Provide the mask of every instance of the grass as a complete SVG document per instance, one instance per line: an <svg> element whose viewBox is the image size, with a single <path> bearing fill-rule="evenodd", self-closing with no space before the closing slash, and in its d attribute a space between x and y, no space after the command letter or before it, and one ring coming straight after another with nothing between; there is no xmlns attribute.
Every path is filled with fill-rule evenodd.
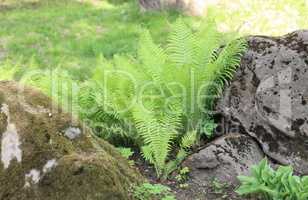
<svg viewBox="0 0 308 200"><path fill-rule="evenodd" d="M97 57L102 54L109 59L115 54L135 53L139 33L142 28L148 28L156 39L161 42L165 39L164 35L168 32L169 22L175 20L178 14L174 12L154 13L150 13L144 14L139 12L138 7L133 2L121 4L116 6L105 1L95 5L88 3L68 2L62 3L53 3L31 4L32 7L22 7L18 6L13 9L7 9L0 13L0 51L4 52L8 58L13 60L22 59L22 63L28 63L31 58L37 65L43 68L61 65L67 69L79 79L85 79L91 70L96 64ZM82 77L78 77L81 73Z"/></svg>
<svg viewBox="0 0 308 200"><path fill-rule="evenodd" d="M112 0L108 1L88 0L71 1L67 0L0 0L0 62L5 58L15 61L19 60L26 68L30 60L41 68L54 68L60 65L69 71L76 79L81 80L87 79L96 64L97 57L101 54L108 58L112 58L116 54L135 54L139 31L144 28L149 29L156 42L163 43L170 28L170 24L180 15L176 12L148 13L141 13L134 0ZM307 20L308 16L308 0L252 0L248 2L240 0L229 1L221 0L219 4L210 10L214 15L221 31L230 31L239 30L241 35L254 34L280 35L301 28L308 28ZM200 19L186 17L187 20L193 23Z"/></svg>

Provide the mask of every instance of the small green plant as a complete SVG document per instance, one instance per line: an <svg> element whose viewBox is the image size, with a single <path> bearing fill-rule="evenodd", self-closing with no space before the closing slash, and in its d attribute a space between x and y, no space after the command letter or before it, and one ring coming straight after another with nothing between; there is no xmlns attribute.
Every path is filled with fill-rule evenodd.
<svg viewBox="0 0 308 200"><path fill-rule="evenodd" d="M210 137L208 138L212 137L214 131L217 127L217 125L214 121L213 119L210 119L205 122L203 131L207 137Z"/></svg>
<svg viewBox="0 0 308 200"><path fill-rule="evenodd" d="M251 194L260 195L263 200L308 200L308 176L301 177L293 175L293 168L290 166L280 166L277 170L273 170L268 163L269 162L265 159L257 165L252 168L252 172L251 176L240 176L237 178L241 181L241 185L236 192L241 195L246 195Z"/></svg>
<svg viewBox="0 0 308 200"><path fill-rule="evenodd" d="M134 153L131 148L119 147L117 149L124 158L129 159Z"/></svg>
<svg viewBox="0 0 308 200"><path fill-rule="evenodd" d="M135 164L134 161L135 160L129 160L134 153L132 149L131 148L121 147L117 147L117 149L122 156L127 159L128 159L129 164L132 166Z"/></svg>
<svg viewBox="0 0 308 200"><path fill-rule="evenodd" d="M140 186L135 187L134 190L133 195L136 200L176 200L174 196L174 195L171 194L171 191L169 187L159 184L155 184L145 183Z"/></svg>
<svg viewBox="0 0 308 200"><path fill-rule="evenodd" d="M183 189L188 188L189 186L186 182L188 179L189 178L188 175L190 171L188 167L186 167L182 168L179 172L179 173L175 178L179 184L179 187Z"/></svg>
<svg viewBox="0 0 308 200"><path fill-rule="evenodd" d="M175 177L177 181L177 182L182 184L188 179L188 175L190 171L188 167L186 167L182 168L179 172L179 174Z"/></svg>
<svg viewBox="0 0 308 200"><path fill-rule="evenodd" d="M217 179L214 179L212 182L212 188L213 188L215 193L220 194L221 194L225 191L223 190L226 189L228 185L227 183L223 183Z"/></svg>

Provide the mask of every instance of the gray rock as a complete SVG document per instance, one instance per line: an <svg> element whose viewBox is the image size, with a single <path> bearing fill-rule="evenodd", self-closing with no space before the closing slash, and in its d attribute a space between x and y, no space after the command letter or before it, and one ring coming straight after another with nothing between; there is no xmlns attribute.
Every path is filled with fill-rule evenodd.
<svg viewBox="0 0 308 200"><path fill-rule="evenodd" d="M219 138L211 143L203 149L187 158L183 165L190 169L189 179L188 183L190 192L186 194L191 196L191 189L196 196L192 199L198 198L203 199L219 199L223 196L227 195L229 199L242 199L235 194L234 190L239 184L237 177L239 175L248 175L252 166L260 162L264 158L264 154L256 142L251 137L240 134L229 134ZM220 183L223 189L219 194L215 194L215 184ZM178 199L187 199L182 196Z"/></svg>
<svg viewBox="0 0 308 200"><path fill-rule="evenodd" d="M226 89L222 98L217 107L224 120L234 125L240 125L242 133L247 134L255 138L262 147L266 155L281 164L289 164L293 166L297 172L308 175L308 107L307 103L308 97L308 31L301 30L282 37L265 37L257 36L248 38L249 44L249 48L242 60L241 66L231 84Z"/></svg>

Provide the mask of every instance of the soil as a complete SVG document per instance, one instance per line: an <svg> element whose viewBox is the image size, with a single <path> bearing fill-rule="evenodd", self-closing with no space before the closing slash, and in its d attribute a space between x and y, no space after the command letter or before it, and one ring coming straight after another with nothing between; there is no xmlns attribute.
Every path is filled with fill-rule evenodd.
<svg viewBox="0 0 308 200"><path fill-rule="evenodd" d="M185 187L186 182L178 182L175 177L179 174L176 170L172 175L171 173L170 177L166 180L162 180L157 178L156 173L154 167L145 161L140 153L135 153L131 158L134 162L134 164L139 171L150 183L155 184L161 184L169 187L177 200L259 200L258 198L254 197L240 197L233 192L239 186L234 186L226 184L219 183L214 180L212 186L196 187ZM209 141L202 141L200 146L192 150L192 154L197 152L205 146ZM195 194L199 194L201 196L194 199L190 198L188 199L187 196L199 196ZM187 178L189 181L189 175ZM206 196L203 195L206 194Z"/></svg>

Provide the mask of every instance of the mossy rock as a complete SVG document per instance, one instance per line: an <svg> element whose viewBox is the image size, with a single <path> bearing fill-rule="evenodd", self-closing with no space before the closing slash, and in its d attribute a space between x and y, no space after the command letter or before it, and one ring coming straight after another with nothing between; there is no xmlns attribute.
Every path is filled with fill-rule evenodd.
<svg viewBox="0 0 308 200"><path fill-rule="evenodd" d="M53 104L51 100L40 92L31 88L24 87L14 82L2 81L0 84L0 125L1 147L0 151L1 155L0 168L0 199L13 200L52 200L56 199L67 200L102 200L106 199L111 200L127 200L131 199L130 191L133 186L143 181L142 177L135 169L131 168L127 161L118 154L114 147L102 140L95 138L89 129L69 114L64 112L59 108Z"/></svg>

